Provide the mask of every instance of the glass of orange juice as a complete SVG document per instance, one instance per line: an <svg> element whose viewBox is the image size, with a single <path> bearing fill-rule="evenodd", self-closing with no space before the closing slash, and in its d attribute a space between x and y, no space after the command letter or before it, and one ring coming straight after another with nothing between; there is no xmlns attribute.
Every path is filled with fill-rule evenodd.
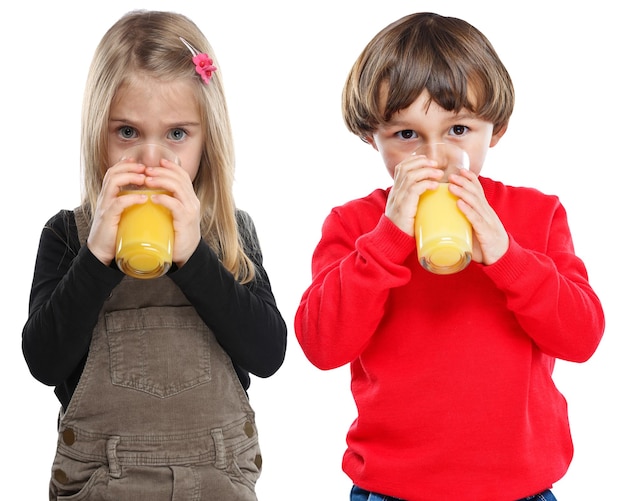
<svg viewBox="0 0 626 501"><path fill-rule="evenodd" d="M437 168L444 170L444 175L436 190L428 190L420 196L415 217L415 234L419 261L423 268L433 273L445 275L461 271L470 263L472 255L472 226L457 206L457 198L448 191L448 175L464 168L469 168L469 158L466 152L457 146L447 143L430 143L421 146L413 153L437 161Z"/></svg>
<svg viewBox="0 0 626 501"><path fill-rule="evenodd" d="M141 186L130 185L122 188L119 195L140 191L148 196L148 200L143 203L130 206L123 211L119 222L116 243L116 263L120 270L132 277L142 279L156 278L166 273L171 268L174 237L173 223L171 212L163 206L152 202L150 195L157 193L168 193L164 190L152 189ZM132 160L147 166L158 166L161 159L166 159L179 164L179 159L172 151L158 144L141 144L131 148L124 153L122 159Z"/></svg>

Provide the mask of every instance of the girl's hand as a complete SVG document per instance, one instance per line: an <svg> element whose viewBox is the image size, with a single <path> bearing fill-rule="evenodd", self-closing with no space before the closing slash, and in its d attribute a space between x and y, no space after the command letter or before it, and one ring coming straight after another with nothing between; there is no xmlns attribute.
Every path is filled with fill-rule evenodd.
<svg viewBox="0 0 626 501"><path fill-rule="evenodd" d="M419 197L427 190L437 188L439 179L443 176L443 170L436 168L436 161L430 160L421 154L420 156L411 156L399 163L394 169L394 182L386 206L385 215L400 229L411 236L415 236L415 218Z"/></svg>
<svg viewBox="0 0 626 501"><path fill-rule="evenodd" d="M473 253L472 260L487 265L493 264L505 254L509 246L509 240L507 232L499 218L487 201L484 192L476 174L464 169L458 174L449 176L449 189L451 193L459 198L458 207L465 215L473 227Z"/></svg>
<svg viewBox="0 0 626 501"><path fill-rule="evenodd" d="M159 167L147 167L145 171L145 187L163 189L172 194L156 194L152 195L153 202L162 205L171 211L174 225L174 237L173 260L178 267L182 267L197 248L201 238L200 221L200 202L194 190L193 185L188 173L179 165L170 161L163 159Z"/></svg>
<svg viewBox="0 0 626 501"><path fill-rule="evenodd" d="M130 184L143 185L145 181L145 165L128 160L122 160L108 169L104 177L102 187L94 210L93 221L87 241L87 245L90 250L103 264L108 265L112 262L115 256L115 250L117 231L121 214L125 208L135 204L142 203L147 200L145 195L138 194L118 195L122 187Z"/></svg>

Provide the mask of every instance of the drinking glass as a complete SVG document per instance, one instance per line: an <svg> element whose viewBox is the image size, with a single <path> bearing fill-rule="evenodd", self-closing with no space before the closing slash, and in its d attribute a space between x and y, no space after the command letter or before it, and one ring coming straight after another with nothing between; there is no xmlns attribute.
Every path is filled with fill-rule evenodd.
<svg viewBox="0 0 626 501"><path fill-rule="evenodd" d="M163 206L152 202L150 195L158 193L168 193L161 189L151 189L144 186L129 185L121 188L120 195L128 194L139 191L149 197L146 202L130 206L123 211L119 223L116 242L116 263L120 270L132 277L142 279L156 278L166 273L171 268L174 237L173 223L171 212ZM129 149L124 152L122 159L132 160L147 166L159 166L161 158L180 164L179 159L172 151L159 144L140 144Z"/></svg>
<svg viewBox="0 0 626 501"><path fill-rule="evenodd" d="M437 162L437 167L445 172L436 190L428 190L420 196L415 219L415 234L419 261L423 268L433 273L442 275L455 273L461 271L470 263L472 255L472 226L457 206L458 198L449 192L448 176L464 168L469 169L469 158L466 152L457 146L449 143L430 143L423 145L413 153L418 156L423 155Z"/></svg>

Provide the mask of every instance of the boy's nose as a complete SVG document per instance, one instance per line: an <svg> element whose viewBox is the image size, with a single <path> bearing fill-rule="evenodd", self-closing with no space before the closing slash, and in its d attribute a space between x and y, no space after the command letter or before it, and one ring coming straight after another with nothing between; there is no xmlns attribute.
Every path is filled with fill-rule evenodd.
<svg viewBox="0 0 626 501"><path fill-rule="evenodd" d="M438 141L430 141L423 144L421 150L422 154L424 154L429 158L438 160L441 155L441 153L445 147L445 143Z"/></svg>

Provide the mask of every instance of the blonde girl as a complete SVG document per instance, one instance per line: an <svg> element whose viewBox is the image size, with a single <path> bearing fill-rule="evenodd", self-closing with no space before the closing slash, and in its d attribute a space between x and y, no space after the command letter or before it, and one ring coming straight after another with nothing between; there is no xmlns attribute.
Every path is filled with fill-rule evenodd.
<svg viewBox="0 0 626 501"><path fill-rule="evenodd" d="M48 221L42 232L34 272L28 318L23 331L23 353L34 378L54 388L61 405L56 456L53 463L49 499L184 500L256 500L255 487L262 463L254 414L247 395L251 375L270 377L283 364L287 330L272 293L252 219L235 205L233 197L234 148L219 66L210 44L196 25L182 14L136 10L125 15L107 31L96 50L86 85L82 122L83 202L76 210L62 210ZM128 207L148 201L144 194L119 194L128 183L162 190L151 199L171 211L174 227L173 264L167 274L150 281L125 276L115 265L115 240L121 213ZM129 147L156 143L173 151L180 163L163 159L148 166L123 155Z"/></svg>

